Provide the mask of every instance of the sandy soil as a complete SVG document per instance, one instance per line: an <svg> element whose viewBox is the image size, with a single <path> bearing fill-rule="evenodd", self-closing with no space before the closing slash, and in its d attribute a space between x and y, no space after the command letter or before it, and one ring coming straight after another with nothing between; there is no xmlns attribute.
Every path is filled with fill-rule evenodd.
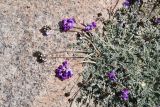
<svg viewBox="0 0 160 107"><path fill-rule="evenodd" d="M77 48L69 46L76 42L76 36L74 32L61 33L58 29L59 28L58 23L60 21L64 18L72 17L76 18L77 22L82 23L89 23L95 20L97 16L97 13L101 13L106 20L108 17L107 9L113 8L117 1L118 0L0 0L0 107L69 107L68 97L64 97L64 93L69 92L74 85L76 85L71 92L72 95L77 89L76 82L83 67L80 63L83 59L75 58L64 58L66 57L79 56L73 52L65 52L68 51L77 51ZM69 60L71 66L74 72L74 76L70 79L65 81L61 81L55 77L54 71L58 65L62 63L65 59ZM46 63L38 63L32 54L37 51L42 52L46 57ZM43 36L39 30L45 25L49 25L53 30L53 34L48 36ZM123 0L119 0L118 6L121 7L122 1ZM73 107L77 107L74 103ZM56 58L58 57L65 57L63 58ZM66 51L61 53L60 51Z"/></svg>

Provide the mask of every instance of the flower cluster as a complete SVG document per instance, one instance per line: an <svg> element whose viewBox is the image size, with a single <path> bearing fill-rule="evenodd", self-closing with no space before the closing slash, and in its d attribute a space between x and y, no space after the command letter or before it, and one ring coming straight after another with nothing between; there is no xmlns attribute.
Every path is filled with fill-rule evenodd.
<svg viewBox="0 0 160 107"><path fill-rule="evenodd" d="M131 0L126 0L123 4L124 9L125 8L129 8L131 5Z"/></svg>
<svg viewBox="0 0 160 107"><path fill-rule="evenodd" d="M143 2L143 0L137 0L137 2L140 6Z"/></svg>
<svg viewBox="0 0 160 107"><path fill-rule="evenodd" d="M121 94L120 96L124 101L125 99L125 101L129 99L129 90L125 88L126 89L121 90Z"/></svg>
<svg viewBox="0 0 160 107"><path fill-rule="evenodd" d="M133 0L126 0L123 4L124 9L125 8L128 8L134 3ZM142 0L134 0L140 5L144 2Z"/></svg>
<svg viewBox="0 0 160 107"><path fill-rule="evenodd" d="M94 29L95 27L96 29L96 22L92 22L91 24L86 25L84 29L82 30L85 31L89 31Z"/></svg>
<svg viewBox="0 0 160 107"><path fill-rule="evenodd" d="M76 22L74 18L70 18L66 19L63 19L60 23L60 27L63 32L65 32L71 30L73 28L77 28L75 26ZM83 29L82 27L82 31L86 31L84 32L89 31L93 29L96 28L96 22L91 22L93 23L86 25Z"/></svg>
<svg viewBox="0 0 160 107"><path fill-rule="evenodd" d="M156 24L160 24L160 18L156 18L155 20L154 18L154 23Z"/></svg>
<svg viewBox="0 0 160 107"><path fill-rule="evenodd" d="M64 81L63 80L71 78L73 75L73 73L71 69L70 69L67 61L65 61L62 63L63 64L59 66L56 70L56 78L57 76L60 80Z"/></svg>
<svg viewBox="0 0 160 107"><path fill-rule="evenodd" d="M66 32L67 31L73 28L74 28L74 26L76 22L74 18L69 18L67 19L63 19L61 25L62 30Z"/></svg>
<svg viewBox="0 0 160 107"><path fill-rule="evenodd" d="M115 81L117 77L115 76L117 75L115 71L116 70L111 70L113 71L107 72L107 74L108 78L113 81Z"/></svg>
<svg viewBox="0 0 160 107"><path fill-rule="evenodd" d="M125 88L126 89L121 90L120 95L120 99L121 97L124 101L128 100L129 96L129 90ZM115 70L111 70L113 71L107 72L107 77L110 79L108 80L115 81L117 78L117 74Z"/></svg>

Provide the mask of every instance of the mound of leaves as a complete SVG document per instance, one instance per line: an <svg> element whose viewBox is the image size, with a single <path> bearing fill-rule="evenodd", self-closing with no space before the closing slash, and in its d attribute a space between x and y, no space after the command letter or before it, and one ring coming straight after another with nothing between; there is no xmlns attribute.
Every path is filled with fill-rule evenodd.
<svg viewBox="0 0 160 107"><path fill-rule="evenodd" d="M83 81L81 85L81 95L77 98L77 102L82 105L91 106L95 105L98 107L156 107L160 106L160 25L153 23L152 19L153 17L147 15L151 15L153 11L151 7L156 4L151 5L146 14L146 10L145 3L144 1L142 6L137 5L136 3L128 9L123 8L117 11L113 19L111 20L104 21L103 33L91 33L89 32L85 33L81 33L81 36L79 36L79 42L78 42L83 50L90 52L85 60L88 61L88 59L91 63L86 64L85 69L83 73ZM121 95L122 89L127 89L129 92L127 100L124 100ZM109 72L114 70L116 74L116 79L112 80L107 74ZM159 8L158 11L159 14Z"/></svg>

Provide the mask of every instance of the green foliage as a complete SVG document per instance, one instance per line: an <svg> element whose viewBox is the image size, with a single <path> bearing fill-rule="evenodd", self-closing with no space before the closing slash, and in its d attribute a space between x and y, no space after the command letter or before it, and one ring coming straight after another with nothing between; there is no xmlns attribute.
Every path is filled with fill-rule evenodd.
<svg viewBox="0 0 160 107"><path fill-rule="evenodd" d="M88 105L95 105L105 107L155 107L160 106L160 29L159 25L153 25L150 19L152 18L147 16L150 14L150 10L148 10L148 14L142 14L146 8L142 6L141 8L135 3L131 8L127 9L121 9L117 11L115 15L113 20L104 21L103 33L83 33L79 41L81 48L87 51L91 52L85 60L90 60L96 62L92 64L86 64L85 69L83 73L83 84L81 92L81 96L79 96L78 101ZM130 93L128 101L123 101L119 96L119 92L124 88L128 88ZM117 73L117 81L113 82L106 77L106 73L114 69L115 69Z"/></svg>

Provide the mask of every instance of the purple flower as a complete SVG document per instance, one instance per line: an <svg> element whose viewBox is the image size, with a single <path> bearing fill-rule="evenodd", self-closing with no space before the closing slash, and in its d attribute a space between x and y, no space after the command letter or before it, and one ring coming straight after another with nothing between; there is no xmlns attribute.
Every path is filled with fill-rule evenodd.
<svg viewBox="0 0 160 107"><path fill-rule="evenodd" d="M143 2L143 0L137 0L137 1L140 6Z"/></svg>
<svg viewBox="0 0 160 107"><path fill-rule="evenodd" d="M65 31L65 32L73 28L76 22L74 18L70 18L66 19L63 19L61 25L60 25L63 31Z"/></svg>
<svg viewBox="0 0 160 107"><path fill-rule="evenodd" d="M131 0L126 0L123 4L124 9L125 8L129 8L131 5Z"/></svg>
<svg viewBox="0 0 160 107"><path fill-rule="evenodd" d="M56 77L57 77L62 80L68 79L72 77L73 76L73 72L72 71L68 66L68 62L66 61L65 61L61 64L63 65L61 65L56 69L55 74L56 72Z"/></svg>
<svg viewBox="0 0 160 107"><path fill-rule="evenodd" d="M117 75L115 71L116 70L111 70L113 71L107 72L107 74L108 78L113 81L115 81L117 77L115 76Z"/></svg>
<svg viewBox="0 0 160 107"><path fill-rule="evenodd" d="M59 70L63 70L64 68L63 64L62 66L61 64L58 68Z"/></svg>
<svg viewBox="0 0 160 107"><path fill-rule="evenodd" d="M160 18L156 18L155 20L154 18L154 23L156 24L160 24Z"/></svg>
<svg viewBox="0 0 160 107"><path fill-rule="evenodd" d="M86 25L84 29L82 30L86 32L87 31L94 30L92 29L96 28L96 22L92 22L91 24Z"/></svg>
<svg viewBox="0 0 160 107"><path fill-rule="evenodd" d="M72 77L73 75L73 73L71 69L68 69L66 70L68 78Z"/></svg>
<svg viewBox="0 0 160 107"><path fill-rule="evenodd" d="M67 68L68 67L68 63L69 62L65 61L62 63L63 67Z"/></svg>
<svg viewBox="0 0 160 107"><path fill-rule="evenodd" d="M135 2L133 0L126 0L123 4L124 9L125 8L128 8ZM136 1L140 6L143 2L143 0L136 0L135 3Z"/></svg>
<svg viewBox="0 0 160 107"><path fill-rule="evenodd" d="M121 94L120 96L124 101L125 99L125 101L129 99L129 90L125 88L126 89L121 90Z"/></svg>

